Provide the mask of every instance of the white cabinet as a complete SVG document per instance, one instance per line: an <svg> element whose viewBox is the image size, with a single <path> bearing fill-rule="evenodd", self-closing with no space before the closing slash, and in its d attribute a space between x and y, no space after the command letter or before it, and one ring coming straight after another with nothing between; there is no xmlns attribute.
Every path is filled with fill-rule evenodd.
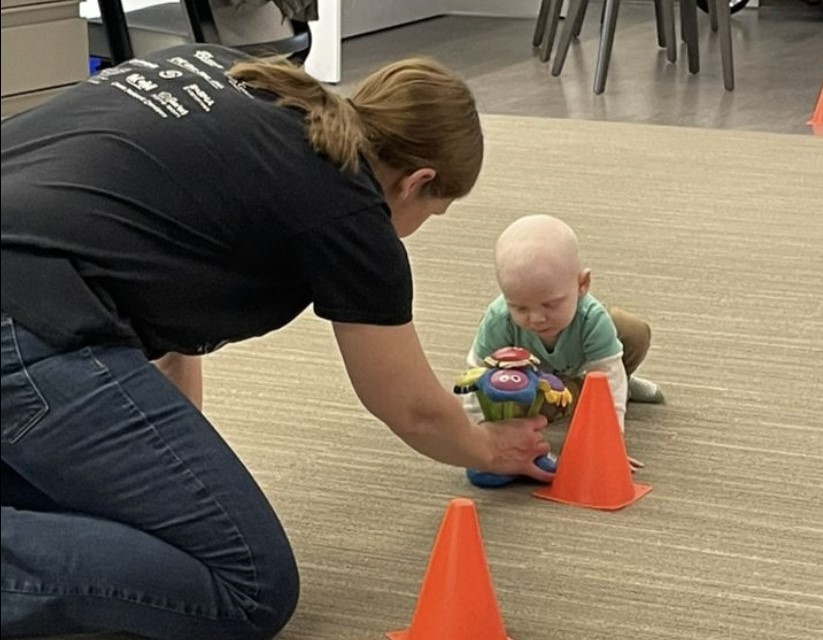
<svg viewBox="0 0 823 640"><path fill-rule="evenodd" d="M0 92L2 96L2 118L27 109L48 99L64 88L87 78L89 66L86 20L79 16L79 0L0 0L1 33L0 42Z"/></svg>

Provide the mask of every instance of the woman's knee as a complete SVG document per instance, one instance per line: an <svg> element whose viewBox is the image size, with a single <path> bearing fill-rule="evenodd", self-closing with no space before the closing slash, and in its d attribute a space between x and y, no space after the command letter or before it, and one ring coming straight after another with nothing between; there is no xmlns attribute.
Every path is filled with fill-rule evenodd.
<svg viewBox="0 0 823 640"><path fill-rule="evenodd" d="M299 598L300 584L299 573L293 553L288 549L274 554L261 573L267 576L249 614L249 619L254 625L261 640L273 637L283 629L295 612Z"/></svg>
<svg viewBox="0 0 823 640"><path fill-rule="evenodd" d="M288 622L296 609L299 595L300 581L295 558L289 541L273 510L268 513L257 511L246 525L243 535L233 539L234 554L228 548L218 553L224 560L219 567L212 565L211 571L222 617L226 620L227 627L215 631L215 640L243 637L255 640L262 640L274 637ZM234 561L226 562L231 556Z"/></svg>

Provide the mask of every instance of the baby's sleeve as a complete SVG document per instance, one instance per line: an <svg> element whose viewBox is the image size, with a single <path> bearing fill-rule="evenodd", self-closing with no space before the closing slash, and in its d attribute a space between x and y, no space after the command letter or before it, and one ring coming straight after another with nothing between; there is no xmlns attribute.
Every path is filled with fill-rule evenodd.
<svg viewBox="0 0 823 640"><path fill-rule="evenodd" d="M628 382L624 366L622 362L622 353L617 355L592 362L586 363L586 372L590 373L594 371L599 371L605 373L607 377L621 433L625 432L624 431L625 416L628 396Z"/></svg>

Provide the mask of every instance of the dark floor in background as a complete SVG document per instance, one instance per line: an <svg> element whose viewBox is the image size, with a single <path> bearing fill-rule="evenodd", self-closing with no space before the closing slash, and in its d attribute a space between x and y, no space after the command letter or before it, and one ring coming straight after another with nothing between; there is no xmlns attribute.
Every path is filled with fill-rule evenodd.
<svg viewBox="0 0 823 640"><path fill-rule="evenodd" d="M430 55L448 64L465 77L476 94L481 112L487 113L648 123L668 125L809 134L808 121L823 82L823 9L795 0L787 0L757 9L746 9L732 16L736 87L731 93L723 88L718 36L710 30L708 15L699 11L701 72L688 74L684 45L680 42L677 63L669 63L657 45L653 3L622 2L605 93L594 96L592 86L598 45L600 5L594 1L590 4L579 41L573 42L562 74L555 78L531 46L535 20L457 16L445 16L350 39L343 42L341 91L349 91L354 83L380 64L409 55Z"/></svg>

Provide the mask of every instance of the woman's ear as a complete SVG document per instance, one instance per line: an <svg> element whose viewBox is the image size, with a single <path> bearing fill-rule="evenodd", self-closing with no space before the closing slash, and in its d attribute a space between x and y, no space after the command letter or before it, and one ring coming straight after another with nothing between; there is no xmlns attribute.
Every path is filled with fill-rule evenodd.
<svg viewBox="0 0 823 640"><path fill-rule="evenodd" d="M399 181L398 186L398 197L402 200L407 200L414 197L422 195L422 191L424 186L435 178L436 174L435 168L425 167L416 170L409 174L404 175Z"/></svg>

